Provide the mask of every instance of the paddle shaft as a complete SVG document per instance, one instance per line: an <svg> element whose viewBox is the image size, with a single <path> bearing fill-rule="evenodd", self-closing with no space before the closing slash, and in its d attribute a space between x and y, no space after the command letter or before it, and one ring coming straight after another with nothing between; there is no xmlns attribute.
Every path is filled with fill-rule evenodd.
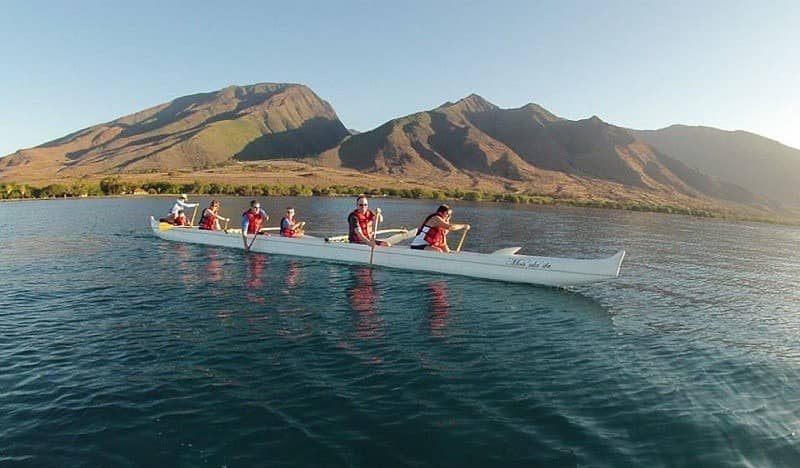
<svg viewBox="0 0 800 468"><path fill-rule="evenodd" d="M194 224L195 219L198 206L200 205L198 204L196 204L193 211L193 215L190 224L190 226L193 226Z"/></svg>
<svg viewBox="0 0 800 468"><path fill-rule="evenodd" d="M256 228L254 233L253 238L250 242L246 249L246 252L249 252L256 239L257 236L260 230L260 223L258 224L256 224Z"/></svg>
<svg viewBox="0 0 800 468"><path fill-rule="evenodd" d="M377 209L375 218L373 226L372 243L370 257L370 265L374 264L373 263L374 252L377 240L376 238L376 234L378 230L378 226L381 212L380 209Z"/></svg>
<svg viewBox="0 0 800 468"><path fill-rule="evenodd" d="M462 246L468 231L469 231L469 228L465 227L462 235L457 247L456 252L460 252Z"/></svg>

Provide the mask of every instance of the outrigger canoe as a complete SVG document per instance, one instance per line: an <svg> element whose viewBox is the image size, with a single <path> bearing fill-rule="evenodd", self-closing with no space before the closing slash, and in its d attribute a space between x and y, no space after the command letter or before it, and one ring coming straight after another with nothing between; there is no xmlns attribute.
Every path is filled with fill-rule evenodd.
<svg viewBox="0 0 800 468"><path fill-rule="evenodd" d="M260 235L255 237L248 235L248 242L253 241L250 250L255 252L315 258L328 261L375 265L385 267L488 279L508 282L555 286L564 286L591 283L618 277L625 252L621 250L611 257L596 259L574 259L519 255L520 247L504 248L488 254L463 251L449 254L430 251L413 250L406 246L378 247L374 249L367 245L338 242L311 236L289 238L276 235ZM156 236L164 240L244 249L240 230L218 231L200 230L196 227L180 227L160 222L150 216L151 229Z"/></svg>

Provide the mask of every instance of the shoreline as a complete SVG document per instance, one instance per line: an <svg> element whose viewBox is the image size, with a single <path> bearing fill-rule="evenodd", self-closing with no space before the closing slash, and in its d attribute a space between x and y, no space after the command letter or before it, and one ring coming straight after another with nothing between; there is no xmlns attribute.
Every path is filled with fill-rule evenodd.
<svg viewBox="0 0 800 468"><path fill-rule="evenodd" d="M23 182L7 179L0 182L0 198L38 198L125 195L139 196L190 193L198 195L261 196L351 196L361 193L407 199L483 201L554 206L582 207L684 215L703 218L718 218L791 225L800 224L800 207L785 207L767 203L748 205L701 196L692 197L685 194L638 190L624 185L605 182L596 184L589 180L579 180L571 185L555 185L548 179L518 183L501 178L450 177L411 178L319 167L306 162L290 160L269 160L200 170L152 171L136 173L102 174L54 178L44 177Z"/></svg>
<svg viewBox="0 0 800 468"><path fill-rule="evenodd" d="M443 202L462 201L485 203L498 203L514 205L530 205L560 207L585 208L687 216L691 217L732 221L754 222L777 225L800 226L800 219L775 216L753 216L709 209L702 209L635 202L614 202L599 200L561 199L544 195L525 195L488 193L481 191L467 191L468 196L454 197L445 195L445 191L433 191L435 196L405 196L396 192L412 192L416 189L364 189L364 187L348 187L336 186L342 192L331 192L332 187L316 190L311 188L303 193L242 193L196 192L190 190L166 193L103 193L88 195L63 195L59 196L0 198L0 203L9 202L111 198L172 198L184 192L195 197L203 196L252 197L264 196L327 197L349 197L364 193L373 198L378 197L405 200L431 200ZM418 192L417 195L430 195Z"/></svg>

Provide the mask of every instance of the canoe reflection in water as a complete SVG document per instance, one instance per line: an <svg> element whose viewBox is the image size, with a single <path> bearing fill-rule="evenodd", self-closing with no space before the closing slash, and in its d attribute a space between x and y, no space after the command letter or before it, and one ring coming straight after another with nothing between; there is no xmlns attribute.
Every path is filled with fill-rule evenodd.
<svg viewBox="0 0 800 468"><path fill-rule="evenodd" d="M263 282L262 276L264 267L267 265L268 261L264 255L247 255L248 270L245 282L247 300L256 304L265 304L266 301L262 290Z"/></svg>
<svg viewBox="0 0 800 468"><path fill-rule="evenodd" d="M295 261L290 261L285 275L285 288L283 291L284 294L291 294L292 290L296 287L300 278L300 266L299 262Z"/></svg>
<svg viewBox="0 0 800 468"><path fill-rule="evenodd" d="M214 283L221 281L222 277L222 265L219 259L219 253L215 250L208 251L208 259L205 268L207 280ZM212 288L211 293L215 295L219 295L220 291Z"/></svg>
<svg viewBox="0 0 800 468"><path fill-rule="evenodd" d="M355 313L355 332L356 336L362 339L373 340L383 336L383 332L384 320L377 311L377 295L375 291L371 268L356 268L354 275L355 284L348 291L351 308Z"/></svg>
<svg viewBox="0 0 800 468"><path fill-rule="evenodd" d="M446 283L442 281L427 283L428 295L429 327L432 335L438 337L444 336L450 309L450 305L447 299Z"/></svg>
<svg viewBox="0 0 800 468"><path fill-rule="evenodd" d="M177 258L177 266L180 273L180 279L183 284L188 285L196 284L195 283L200 280L196 272L192 270L192 257L185 245L176 245L168 258L169 258L174 262Z"/></svg>

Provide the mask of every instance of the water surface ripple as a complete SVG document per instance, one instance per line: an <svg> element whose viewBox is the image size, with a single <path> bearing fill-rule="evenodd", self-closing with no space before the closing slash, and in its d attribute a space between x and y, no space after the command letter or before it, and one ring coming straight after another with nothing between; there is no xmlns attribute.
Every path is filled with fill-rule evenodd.
<svg viewBox="0 0 800 468"><path fill-rule="evenodd" d="M519 245L529 254L588 257L628 250L621 277L614 281L564 290L340 264L160 241L148 232L146 216L168 209L169 198L38 201L0 204L0 224L7 227L0 241L0 464L42 466L247 465L404 466L688 466L795 466L800 458L800 310L798 228L610 211L492 205L456 204L455 217L472 223L466 249L484 251ZM352 199L274 199L261 202L274 216L291 203L319 234L341 233ZM414 226L436 203L378 199L390 225ZM248 200L224 197L222 205L229 215L241 212Z"/></svg>

